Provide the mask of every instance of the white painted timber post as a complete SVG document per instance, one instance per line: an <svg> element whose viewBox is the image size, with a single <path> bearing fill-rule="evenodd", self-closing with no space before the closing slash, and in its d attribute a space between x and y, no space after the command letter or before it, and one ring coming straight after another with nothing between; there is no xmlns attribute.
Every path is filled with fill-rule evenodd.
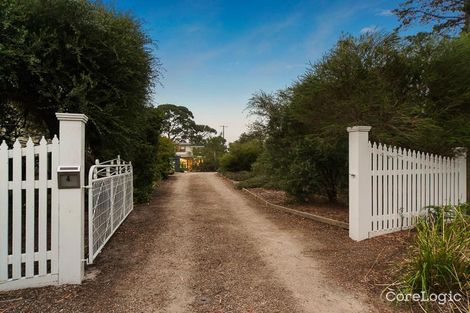
<svg viewBox="0 0 470 313"><path fill-rule="evenodd" d="M467 149L463 147L459 147L454 149L456 162L457 163L459 176L458 183L458 195L457 202L460 203L465 203L467 200L467 161L466 157L467 153Z"/></svg>
<svg viewBox="0 0 470 313"><path fill-rule="evenodd" d="M88 119L84 114L60 113L56 113L56 116L59 121L59 166L80 166L80 188L70 189L59 189L59 284L81 284L84 274L84 211L85 201L84 196L85 174L85 125Z"/></svg>
<svg viewBox="0 0 470 313"><path fill-rule="evenodd" d="M369 234L371 219L371 153L369 147L368 135L371 128L370 126L355 126L346 128L349 134L349 235L352 240L359 241L369 238Z"/></svg>

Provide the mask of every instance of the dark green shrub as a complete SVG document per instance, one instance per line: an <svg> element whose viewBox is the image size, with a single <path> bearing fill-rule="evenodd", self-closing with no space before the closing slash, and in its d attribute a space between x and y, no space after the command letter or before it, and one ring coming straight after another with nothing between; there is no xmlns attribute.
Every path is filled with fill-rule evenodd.
<svg viewBox="0 0 470 313"><path fill-rule="evenodd" d="M270 181L269 177L265 176L254 176L238 183L237 186L239 188L261 188L265 187L265 188L269 187Z"/></svg>
<svg viewBox="0 0 470 313"><path fill-rule="evenodd" d="M261 153L263 149L263 145L261 141L257 139L253 139L246 142L235 142L231 144L228 153L221 157L220 162L220 169L223 171L237 172L238 171L251 171L252 165L257 159Z"/></svg>
<svg viewBox="0 0 470 313"><path fill-rule="evenodd" d="M336 202L340 189L345 187L347 182L347 175L345 175L347 168L347 149L346 136L342 135L335 140L326 141L318 137L310 136L306 136L295 145L292 161L284 184L285 190L295 197L299 200L304 200L310 195L317 194L326 195L330 202Z"/></svg>
<svg viewBox="0 0 470 313"><path fill-rule="evenodd" d="M254 173L249 171L241 171L237 172L223 172L223 175L229 179L236 181L244 181L253 177L254 175Z"/></svg>

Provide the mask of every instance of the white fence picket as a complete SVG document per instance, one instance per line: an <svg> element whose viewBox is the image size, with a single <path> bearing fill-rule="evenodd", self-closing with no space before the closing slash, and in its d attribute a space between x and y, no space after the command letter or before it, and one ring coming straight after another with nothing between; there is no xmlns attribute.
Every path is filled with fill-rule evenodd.
<svg viewBox="0 0 470 313"><path fill-rule="evenodd" d="M397 181L397 211L398 227L403 227L403 207L404 209L403 202L403 162L402 149L398 147L397 156L397 171L396 169L398 183Z"/></svg>
<svg viewBox="0 0 470 313"><path fill-rule="evenodd" d="M9 218L8 214L9 208L9 190L8 186L9 176L9 168L8 147L5 141L3 141L0 146L0 215L0 282L8 280L8 222Z"/></svg>
<svg viewBox="0 0 470 313"><path fill-rule="evenodd" d="M428 205L432 205L437 203L436 194L436 157L433 153L431 156L430 167L430 181L431 179L430 188L430 204Z"/></svg>
<svg viewBox="0 0 470 313"><path fill-rule="evenodd" d="M383 208L383 176L383 148L381 144L379 144L378 147L378 228L379 230L383 229L383 216L384 215Z"/></svg>
<svg viewBox="0 0 470 313"><path fill-rule="evenodd" d="M59 165L59 141L56 135L53 137L51 145L49 145L51 156L51 231L51 273L58 273L58 250L59 228L59 209L58 190L57 173L57 169Z"/></svg>
<svg viewBox="0 0 470 313"><path fill-rule="evenodd" d="M47 240L47 142L43 136L38 147L39 157L39 215L39 220L38 225L39 232L38 236L39 256L38 264L39 268L39 275L45 275L47 272L46 266L47 262L46 260Z"/></svg>
<svg viewBox="0 0 470 313"><path fill-rule="evenodd" d="M422 200L423 196L421 188L422 188L422 174L423 170L422 168L423 164L422 159L422 153L418 151L416 154L416 206L416 213L414 219L419 213L419 211L425 206L422 204ZM413 223L414 225L414 220Z"/></svg>
<svg viewBox="0 0 470 313"><path fill-rule="evenodd" d="M393 147L389 145L388 147L387 158L387 164L388 168L387 172L388 186L387 194L388 206L388 223L387 227L389 228L393 228L395 227L394 216L393 198L394 194L394 170L394 166Z"/></svg>
<svg viewBox="0 0 470 313"><path fill-rule="evenodd" d="M392 150L392 161L393 171L391 177L392 175L393 186L392 207L392 213L395 217L392 221L393 227L398 227L400 221L399 220L399 215L398 194L398 159L397 150L395 146L394 146Z"/></svg>
<svg viewBox="0 0 470 313"><path fill-rule="evenodd" d="M25 231L26 235L26 277L34 277L34 245L35 213L35 188L34 184L35 176L35 164L34 143L30 137L26 146L26 193L26 227Z"/></svg>
<svg viewBox="0 0 470 313"><path fill-rule="evenodd" d="M376 216L378 216L377 201L377 181L378 177L377 166L377 147L375 143L371 144L369 141L369 145L371 146L371 173L372 177L371 182L371 195L372 201L371 199L372 204L371 209L371 227L372 231L377 229Z"/></svg>
<svg viewBox="0 0 470 313"><path fill-rule="evenodd" d="M455 180L455 159L451 159L450 162L450 201L452 204L455 200L455 191L456 187Z"/></svg>
<svg viewBox="0 0 470 313"><path fill-rule="evenodd" d="M17 279L21 278L21 263L22 219L22 191L21 187L22 177L22 156L21 145L18 139L14 142L12 154L13 156L13 179L12 183L13 189L13 202L12 246L12 275L13 279Z"/></svg>

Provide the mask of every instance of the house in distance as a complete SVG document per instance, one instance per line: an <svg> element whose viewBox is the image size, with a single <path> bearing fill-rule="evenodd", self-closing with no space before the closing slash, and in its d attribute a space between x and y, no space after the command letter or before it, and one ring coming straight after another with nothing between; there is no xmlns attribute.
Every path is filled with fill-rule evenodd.
<svg viewBox="0 0 470 313"><path fill-rule="evenodd" d="M193 143L176 143L175 167L175 172L188 171L192 171L193 168L203 162L202 157L194 154L196 148L203 148L204 146L192 144Z"/></svg>

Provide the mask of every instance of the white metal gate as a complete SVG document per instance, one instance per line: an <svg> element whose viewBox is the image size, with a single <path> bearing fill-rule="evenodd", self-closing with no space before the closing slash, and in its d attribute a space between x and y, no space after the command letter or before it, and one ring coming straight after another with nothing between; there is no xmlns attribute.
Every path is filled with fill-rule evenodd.
<svg viewBox="0 0 470 313"><path fill-rule="evenodd" d="M92 264L95 259L107 242L133 209L133 175L132 164L121 160L118 155L117 159L112 160L101 163L97 160L95 165L90 168L89 175L88 222L88 264Z"/></svg>

